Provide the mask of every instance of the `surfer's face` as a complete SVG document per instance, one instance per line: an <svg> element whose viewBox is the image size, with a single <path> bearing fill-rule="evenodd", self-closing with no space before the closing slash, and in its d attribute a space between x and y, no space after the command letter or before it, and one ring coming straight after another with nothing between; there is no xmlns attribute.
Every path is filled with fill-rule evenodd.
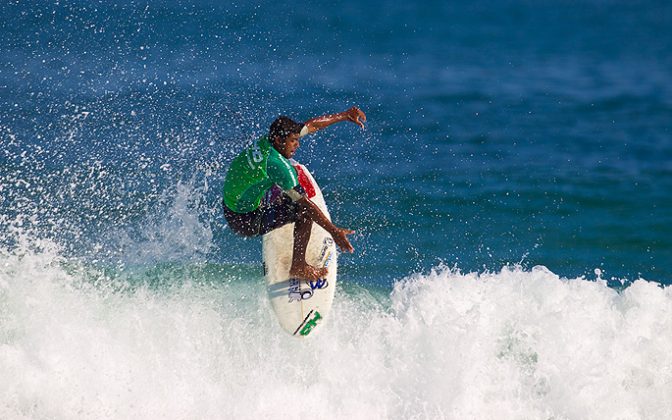
<svg viewBox="0 0 672 420"><path fill-rule="evenodd" d="M275 140L274 146L279 153L284 157L288 159L292 158L300 145L299 134L297 133L287 135L284 140Z"/></svg>

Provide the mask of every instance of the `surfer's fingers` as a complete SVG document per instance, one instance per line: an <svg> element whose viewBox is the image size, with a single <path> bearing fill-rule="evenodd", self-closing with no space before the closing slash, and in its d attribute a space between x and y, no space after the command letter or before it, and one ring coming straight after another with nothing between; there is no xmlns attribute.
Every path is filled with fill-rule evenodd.
<svg viewBox="0 0 672 420"><path fill-rule="evenodd" d="M358 108L355 109L357 109L358 117L364 122L366 122L367 118L364 112L362 111Z"/></svg>
<svg viewBox="0 0 672 420"><path fill-rule="evenodd" d="M353 253L354 251L354 247L353 249L352 245L348 245L350 246L341 246L340 248L342 252L349 253Z"/></svg>
<svg viewBox="0 0 672 420"><path fill-rule="evenodd" d="M358 107L354 106L348 110L346 114L348 119L349 120L357 124L362 128L366 128L364 127L364 123L366 120L366 116Z"/></svg>
<svg viewBox="0 0 672 420"><path fill-rule="evenodd" d="M348 240L344 237L343 238L342 242L341 240L337 241L337 244L339 248L342 252L350 253L354 253L354 249Z"/></svg>
<svg viewBox="0 0 672 420"><path fill-rule="evenodd" d="M348 115L348 120L357 124L358 125L362 128L364 128L364 125L362 121L360 121L360 116L358 115Z"/></svg>

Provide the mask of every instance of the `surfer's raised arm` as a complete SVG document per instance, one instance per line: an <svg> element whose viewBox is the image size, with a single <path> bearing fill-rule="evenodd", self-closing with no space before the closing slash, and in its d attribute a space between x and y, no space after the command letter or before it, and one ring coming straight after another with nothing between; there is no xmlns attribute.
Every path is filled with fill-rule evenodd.
<svg viewBox="0 0 672 420"><path fill-rule="evenodd" d="M359 108L355 106L343 112L334 114L329 114L313 118L305 122L303 128L300 133L300 136L310 134L327 127L335 123L343 121L350 121L357 124L364 130L364 122L366 122L366 115Z"/></svg>

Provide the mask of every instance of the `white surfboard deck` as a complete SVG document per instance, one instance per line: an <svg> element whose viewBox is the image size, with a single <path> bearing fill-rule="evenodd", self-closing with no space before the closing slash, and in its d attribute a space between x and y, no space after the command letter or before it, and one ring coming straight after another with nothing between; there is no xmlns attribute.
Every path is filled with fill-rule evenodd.
<svg viewBox="0 0 672 420"><path fill-rule="evenodd" d="M292 223L263 235L262 247L265 277L269 296L273 309L282 328L291 335L301 338L308 336L324 322L330 312L335 292L337 277L337 251L333 239L322 227L313 222L310 240L306 252L306 260L308 264L318 267L328 267L327 277L316 281L309 281L290 278L289 273L293 252L293 238L294 224ZM317 205L331 221L322 192L309 171L295 160L291 162L299 174L299 181L311 201Z"/></svg>

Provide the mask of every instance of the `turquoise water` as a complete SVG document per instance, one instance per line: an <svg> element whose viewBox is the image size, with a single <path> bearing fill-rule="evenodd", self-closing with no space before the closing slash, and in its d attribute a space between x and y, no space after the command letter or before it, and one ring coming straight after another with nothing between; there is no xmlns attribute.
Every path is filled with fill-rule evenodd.
<svg viewBox="0 0 672 420"><path fill-rule="evenodd" d="M672 5L662 1L478 1L469 3L321 2L289 7L274 3L166 2L161 1L97 3L70 0L57 2L5 2L0 9L0 287L0 418L254 418L283 415L341 418L672 418L669 392L672 304L672 66ZM277 328L263 290L260 242L232 236L220 212L221 188L227 164L240 149L264 132L279 113L301 120L359 105L369 116L366 132L349 123L333 126L305 140L296 157L309 167L321 185L336 223L354 230L355 253L339 259L340 280L333 317L310 344L295 343ZM288 403L288 392L302 397Z"/></svg>

